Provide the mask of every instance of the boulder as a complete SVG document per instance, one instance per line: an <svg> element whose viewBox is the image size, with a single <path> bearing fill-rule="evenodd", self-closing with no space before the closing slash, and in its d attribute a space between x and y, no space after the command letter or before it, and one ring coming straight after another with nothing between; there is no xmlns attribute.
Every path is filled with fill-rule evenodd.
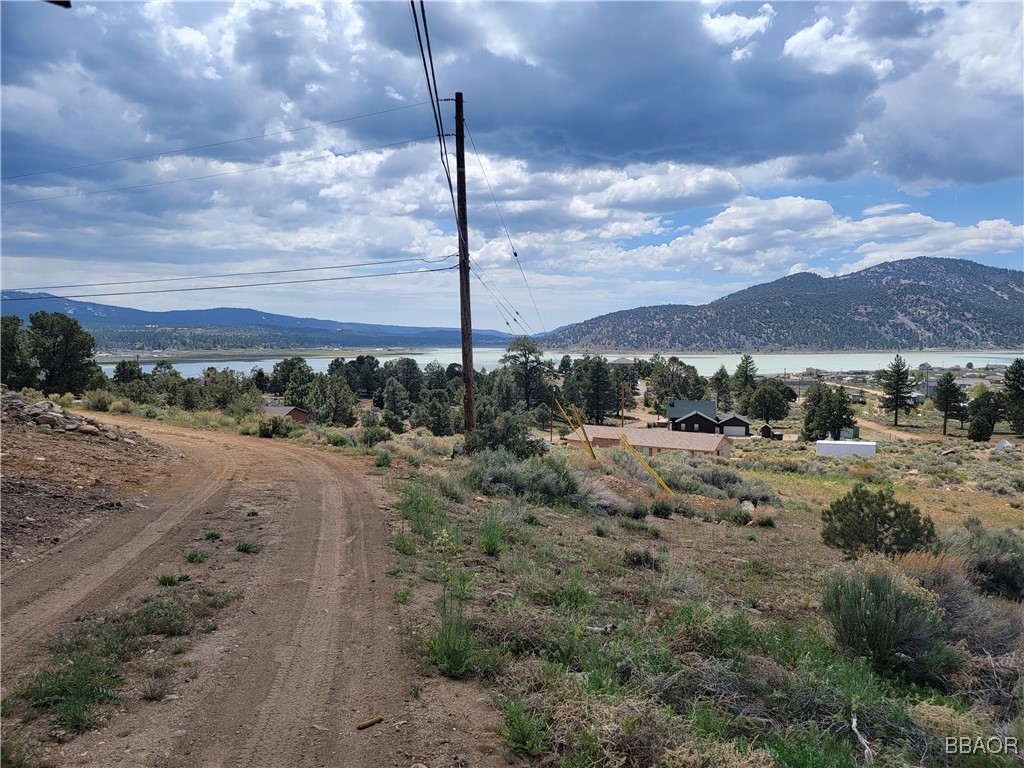
<svg viewBox="0 0 1024 768"><path fill-rule="evenodd" d="M77 431L83 434L93 436L97 436L101 434L100 430L95 425L84 423L79 426Z"/></svg>

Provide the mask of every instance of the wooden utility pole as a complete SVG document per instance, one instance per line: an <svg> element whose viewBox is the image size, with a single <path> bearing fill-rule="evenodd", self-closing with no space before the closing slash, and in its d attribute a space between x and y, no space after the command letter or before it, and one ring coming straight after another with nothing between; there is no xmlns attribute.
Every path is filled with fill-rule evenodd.
<svg viewBox="0 0 1024 768"><path fill-rule="evenodd" d="M457 222L459 245L459 269L461 321L462 364L464 391L464 430L467 435L474 430L476 425L474 368L473 363L471 306L470 301L470 286L467 211L463 102L463 92L456 92L455 99L456 155L457 173Z"/></svg>

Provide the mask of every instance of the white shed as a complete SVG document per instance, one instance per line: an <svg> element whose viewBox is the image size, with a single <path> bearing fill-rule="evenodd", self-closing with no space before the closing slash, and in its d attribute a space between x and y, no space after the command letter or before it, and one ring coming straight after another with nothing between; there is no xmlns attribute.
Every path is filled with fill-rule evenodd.
<svg viewBox="0 0 1024 768"><path fill-rule="evenodd" d="M821 455L826 455L843 457L848 456L856 456L869 458L876 457L876 442L858 441L847 441L817 440L816 445L816 454Z"/></svg>

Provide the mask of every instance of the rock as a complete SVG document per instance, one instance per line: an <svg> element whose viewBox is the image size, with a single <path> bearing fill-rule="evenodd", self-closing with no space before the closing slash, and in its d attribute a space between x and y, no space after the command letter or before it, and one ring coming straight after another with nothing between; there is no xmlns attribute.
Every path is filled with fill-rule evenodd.
<svg viewBox="0 0 1024 768"><path fill-rule="evenodd" d="M78 427L77 431L80 433L93 436L97 436L101 434L100 430L95 426L90 424L84 423Z"/></svg>
<svg viewBox="0 0 1024 768"><path fill-rule="evenodd" d="M47 413L41 415L36 418L36 423L42 425L54 427L60 426L64 420L62 417L51 413Z"/></svg>
<svg viewBox="0 0 1024 768"><path fill-rule="evenodd" d="M741 509L749 513L753 514L756 508L754 504L749 500L744 500L741 505Z"/></svg>

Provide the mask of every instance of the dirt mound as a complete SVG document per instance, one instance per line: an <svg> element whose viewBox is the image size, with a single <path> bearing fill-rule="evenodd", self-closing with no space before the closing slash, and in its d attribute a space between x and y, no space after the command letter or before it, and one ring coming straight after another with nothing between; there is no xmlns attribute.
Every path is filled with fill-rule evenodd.
<svg viewBox="0 0 1024 768"><path fill-rule="evenodd" d="M133 490L139 487L140 479L156 473L170 454L134 432L106 425L47 401L31 401L11 393L5 393L0 400L2 431L0 443L2 510L0 514L0 558L9 563L28 562L41 551L61 542L74 531L82 530L136 502L131 499Z"/></svg>

